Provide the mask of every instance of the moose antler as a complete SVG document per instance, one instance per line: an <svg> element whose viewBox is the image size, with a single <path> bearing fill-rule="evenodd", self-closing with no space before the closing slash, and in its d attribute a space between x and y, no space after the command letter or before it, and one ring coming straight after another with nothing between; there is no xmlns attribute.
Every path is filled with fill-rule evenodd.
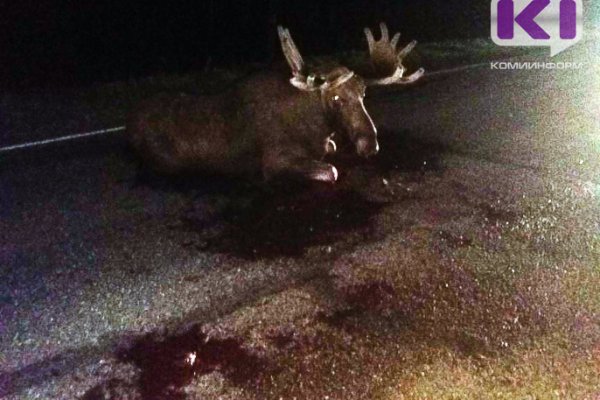
<svg viewBox="0 0 600 400"><path fill-rule="evenodd" d="M407 77L403 76L405 72L405 68L402 64L403 60L417 44L416 40L411 42L401 50L397 50L397 45L400 38L400 33L396 33L390 41L389 37L389 33L386 23L380 23L381 37L380 41L375 41L372 31L368 28L364 29L368 44L371 62L376 74L385 77L367 80L367 85L377 85L406 84L414 82L423 76L425 70L421 67L419 70Z"/></svg>
<svg viewBox="0 0 600 400"><path fill-rule="evenodd" d="M355 74L350 70L331 81L324 76L318 76L308 72L303 59L297 47L294 42L288 29L278 26L278 32L283 52L286 59L291 69L293 77L291 78L290 83L299 89L306 91L324 90L342 84Z"/></svg>

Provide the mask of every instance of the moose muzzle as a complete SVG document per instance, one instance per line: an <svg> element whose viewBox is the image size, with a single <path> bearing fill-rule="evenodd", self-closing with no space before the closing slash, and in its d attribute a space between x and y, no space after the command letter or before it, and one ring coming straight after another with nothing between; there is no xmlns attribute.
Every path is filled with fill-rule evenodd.
<svg viewBox="0 0 600 400"><path fill-rule="evenodd" d="M365 158L376 155L379 151L379 145L376 138L372 137L360 136L356 143L356 150L358 155Z"/></svg>

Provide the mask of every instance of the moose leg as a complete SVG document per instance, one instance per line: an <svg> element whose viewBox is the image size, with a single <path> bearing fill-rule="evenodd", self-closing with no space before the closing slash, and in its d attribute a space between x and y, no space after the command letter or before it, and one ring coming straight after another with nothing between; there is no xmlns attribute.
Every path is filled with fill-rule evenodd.
<svg viewBox="0 0 600 400"><path fill-rule="evenodd" d="M338 171L333 165L308 158L295 158L293 159L278 160L273 163L265 163L263 171L267 180L280 175L286 175L299 176L310 180L333 183L338 179Z"/></svg>
<svg viewBox="0 0 600 400"><path fill-rule="evenodd" d="M295 167L295 169L298 173L307 178L312 180L333 183L337 181L338 177L338 171L333 165L326 163L314 160L304 160Z"/></svg>

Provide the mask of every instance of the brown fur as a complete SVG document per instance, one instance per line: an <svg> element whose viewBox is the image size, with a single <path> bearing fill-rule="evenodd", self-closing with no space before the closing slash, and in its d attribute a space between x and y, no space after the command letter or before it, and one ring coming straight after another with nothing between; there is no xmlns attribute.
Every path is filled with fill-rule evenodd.
<svg viewBox="0 0 600 400"><path fill-rule="evenodd" d="M130 116L127 127L130 141L136 151L157 171L170 174L198 170L230 174L252 174L260 171L268 178L283 173L295 174L318 180L335 181L337 174L332 166L321 161L331 148L328 140L333 132L349 132L351 138L374 136L374 128L368 116L361 107L365 87L360 78L355 77L336 88L306 92L293 87L285 76L272 73L262 73L248 79L239 85L216 96L161 95L140 104ZM326 79L333 79L349 70L342 67L332 69ZM332 99L336 96L344 100L339 105Z"/></svg>

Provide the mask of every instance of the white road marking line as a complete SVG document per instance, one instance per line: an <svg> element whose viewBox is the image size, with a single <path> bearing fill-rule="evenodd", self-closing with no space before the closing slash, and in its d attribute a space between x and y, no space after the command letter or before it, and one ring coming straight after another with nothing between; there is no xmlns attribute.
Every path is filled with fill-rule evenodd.
<svg viewBox="0 0 600 400"><path fill-rule="evenodd" d="M88 132L64 136L55 138L51 138L43 140L23 143L0 148L0 153L5 152L39 146L52 143L67 141L90 137L114 132L123 131L127 128L124 126L115 127L99 130Z"/></svg>

